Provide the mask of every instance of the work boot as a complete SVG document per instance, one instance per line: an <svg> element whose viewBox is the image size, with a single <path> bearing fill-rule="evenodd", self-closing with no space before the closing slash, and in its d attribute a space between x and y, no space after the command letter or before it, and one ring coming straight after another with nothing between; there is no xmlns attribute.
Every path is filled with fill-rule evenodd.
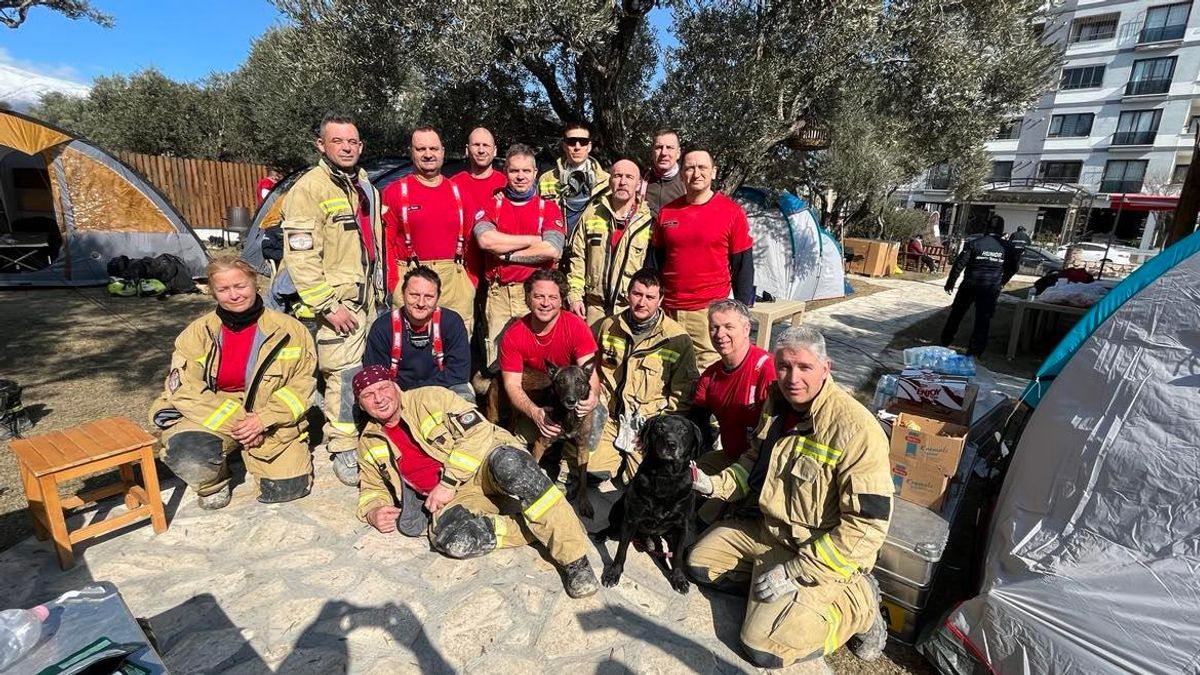
<svg viewBox="0 0 1200 675"><path fill-rule="evenodd" d="M198 496L198 503L201 509L208 510L217 510L225 507L231 502L231 487L227 485L220 490L211 494Z"/></svg>
<svg viewBox="0 0 1200 675"><path fill-rule="evenodd" d="M595 594L599 589L599 583L589 562L586 557L582 557L561 567L561 572L564 578L564 586L567 593L571 598L583 598Z"/></svg>
<svg viewBox="0 0 1200 675"><path fill-rule="evenodd" d="M881 655L886 645L887 639L887 627L882 615L882 612L878 610L881 600L881 595L878 583L871 573L864 576L871 588L876 609L873 622L867 630L856 634L848 640L847 646L853 654L863 661L873 661Z"/></svg>
<svg viewBox="0 0 1200 675"><path fill-rule="evenodd" d="M356 487L359 481L358 472L358 466L356 452L352 451L345 451L334 454L332 461L333 470L339 481L348 486Z"/></svg>

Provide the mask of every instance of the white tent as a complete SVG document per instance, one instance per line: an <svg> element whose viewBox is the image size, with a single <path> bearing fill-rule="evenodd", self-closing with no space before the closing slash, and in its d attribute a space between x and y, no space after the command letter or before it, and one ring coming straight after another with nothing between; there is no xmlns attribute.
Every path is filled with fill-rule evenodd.
<svg viewBox="0 0 1200 675"><path fill-rule="evenodd" d="M845 296L845 287L842 252L832 234L820 226L819 215L802 200L789 193L781 193L773 204L767 191L742 187L734 196L747 212L754 246L756 292L760 294L766 292L778 300L790 299L807 301Z"/></svg>
<svg viewBox="0 0 1200 675"><path fill-rule="evenodd" d="M944 673L1200 673L1200 318L1200 232L1174 245L1135 271L1092 308L1047 359L1022 399L1034 409L1016 447L993 515L981 593L957 607L920 648Z"/></svg>

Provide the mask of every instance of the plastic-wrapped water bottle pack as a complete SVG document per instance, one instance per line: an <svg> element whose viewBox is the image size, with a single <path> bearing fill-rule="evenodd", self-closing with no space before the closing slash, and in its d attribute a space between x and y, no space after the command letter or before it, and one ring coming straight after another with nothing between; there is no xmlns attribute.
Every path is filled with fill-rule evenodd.
<svg viewBox="0 0 1200 675"><path fill-rule="evenodd" d="M976 367L974 357L961 355L949 348L938 346L925 346L905 349L903 355L906 368L914 368L940 374L971 377L976 376Z"/></svg>

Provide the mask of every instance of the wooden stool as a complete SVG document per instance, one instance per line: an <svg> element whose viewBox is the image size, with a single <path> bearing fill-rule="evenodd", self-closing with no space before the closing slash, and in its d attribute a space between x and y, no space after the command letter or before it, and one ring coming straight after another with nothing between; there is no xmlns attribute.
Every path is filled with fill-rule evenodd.
<svg viewBox="0 0 1200 675"><path fill-rule="evenodd" d="M758 326L756 345L764 349L769 349L773 323L785 318L791 318L791 325L799 325L805 308L805 301L781 300L773 302L760 302L749 308L751 316Z"/></svg>
<svg viewBox="0 0 1200 675"><path fill-rule="evenodd" d="M167 527L154 461L153 448L155 439L127 418L116 417L100 420L66 430L13 441L11 447L17 457L37 539L42 540L52 536L62 570L74 566L73 544L98 536L144 518L150 518L156 533L165 532ZM97 521L74 532L68 532L64 510L80 507L106 497L123 493L128 511L118 516ZM114 468L118 468L120 481L115 484L59 500L58 485L62 482ZM133 464L141 463L144 488L134 482Z"/></svg>

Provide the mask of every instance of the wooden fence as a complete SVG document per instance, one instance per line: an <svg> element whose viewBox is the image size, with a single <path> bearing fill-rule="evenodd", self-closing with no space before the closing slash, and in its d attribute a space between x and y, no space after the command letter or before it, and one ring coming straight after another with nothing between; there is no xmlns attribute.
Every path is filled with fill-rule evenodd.
<svg viewBox="0 0 1200 675"><path fill-rule="evenodd" d="M253 213L256 207L255 191L258 182L269 170L265 165L204 160L121 152L119 158L139 172L165 195L194 229L222 229L227 207L244 206Z"/></svg>

